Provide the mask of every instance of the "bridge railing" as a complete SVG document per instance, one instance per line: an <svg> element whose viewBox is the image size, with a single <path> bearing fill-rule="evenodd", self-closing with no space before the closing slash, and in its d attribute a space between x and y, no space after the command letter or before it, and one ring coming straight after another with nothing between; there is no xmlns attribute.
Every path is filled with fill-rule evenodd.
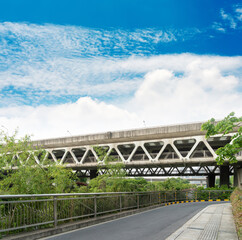
<svg viewBox="0 0 242 240"><path fill-rule="evenodd" d="M76 220L100 216L109 213L113 213L155 205L163 205L170 202L185 201L211 200L222 199L228 199L232 191L228 190L221 190L211 191L205 190L203 191L189 190L183 191L170 191L148 192L126 192L104 193L98 193L54 194L17 195L0 195L0 232L7 234L14 232L41 229L39 228L55 227L60 224Z"/></svg>
<svg viewBox="0 0 242 240"><path fill-rule="evenodd" d="M196 150L192 153L191 158L204 158L213 157L209 150ZM175 159L179 158L175 152L163 152L159 159L159 160L166 159ZM131 161L148 161L149 159L147 155L142 153L143 154L135 154L131 159ZM97 160L96 157L92 156L87 156L85 163L89 163L98 161ZM186 155L190 152L188 151L179 151L182 156L188 156ZM152 159L155 159L157 155L157 153L149 153ZM122 160L120 156L118 155L114 158L118 161L116 162L121 162ZM126 154L123 154L124 159L128 159L130 155Z"/></svg>

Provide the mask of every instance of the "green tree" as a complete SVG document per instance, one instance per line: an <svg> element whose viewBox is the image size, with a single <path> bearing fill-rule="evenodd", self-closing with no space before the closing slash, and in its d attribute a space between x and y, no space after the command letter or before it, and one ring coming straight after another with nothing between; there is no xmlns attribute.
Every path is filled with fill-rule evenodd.
<svg viewBox="0 0 242 240"><path fill-rule="evenodd" d="M104 147L94 146L93 148L96 153L97 153L98 159L98 172L101 172L101 170L105 170L105 174L100 175L93 179L89 182L88 191L93 192L114 192L125 191L125 189L127 189L126 183L124 178L126 175L124 168L125 166L122 162L118 162L118 160L116 157L107 154L108 149ZM88 188L82 187L80 191L85 190Z"/></svg>
<svg viewBox="0 0 242 240"><path fill-rule="evenodd" d="M46 153L45 150L36 148L32 145L30 137L26 136L22 138L17 138L17 130L13 135L9 135L6 131L1 131L0 134L0 194L30 194L53 193L60 193L74 191L78 190L75 184L75 177L73 173L70 169L67 169L63 166L47 160L43 162ZM37 156L39 161L35 161Z"/></svg>
<svg viewBox="0 0 242 240"><path fill-rule="evenodd" d="M232 136L231 141L232 142L227 144L223 147L219 148L216 152L217 156L216 160L218 165L222 165L226 159L227 160L228 160L230 164L236 163L237 162L236 155L237 154L241 151L242 151L242 135L241 137L242 129L242 117L235 117L235 113L231 112L229 115L222 120L218 122L216 122L214 118L210 119L210 120L203 124L201 130L206 131L206 138L208 138L213 135L220 134L224 135L234 131L236 131L236 133Z"/></svg>
<svg viewBox="0 0 242 240"><path fill-rule="evenodd" d="M94 150L97 153L98 157L98 169L105 169L105 175L109 177L117 178L121 178L126 176L126 174L124 168L125 167L124 163L120 162L117 161L119 160L115 157L107 154L107 149L103 147L95 146L94 147L93 146Z"/></svg>

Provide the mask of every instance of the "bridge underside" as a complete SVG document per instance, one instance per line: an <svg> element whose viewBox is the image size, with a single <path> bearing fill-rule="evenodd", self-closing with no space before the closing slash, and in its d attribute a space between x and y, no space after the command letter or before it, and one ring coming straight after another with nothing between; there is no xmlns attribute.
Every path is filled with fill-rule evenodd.
<svg viewBox="0 0 242 240"><path fill-rule="evenodd" d="M151 166L153 167L141 166L125 167L124 169L126 176L133 177L174 177L203 176L207 176L207 187L215 187L215 177L219 175L220 182L220 186L223 185L231 186L230 180L230 176L234 176L234 180L233 185L238 187L238 183L242 176L241 165L238 164L234 165L226 165L220 166L209 164L211 165L197 166ZM86 177L91 179L108 172L105 168L98 168L100 169L95 168L85 169L75 168L72 170L76 170L77 174L80 178Z"/></svg>
<svg viewBox="0 0 242 240"><path fill-rule="evenodd" d="M151 166L125 166L124 170L127 176L132 177L175 177L198 176L207 176L207 187L215 187L215 177L219 175L220 181L220 185L225 185L230 186L230 176L234 176L234 181L233 185L237 187L238 183L238 169L241 169L241 163L232 165L228 165L218 166L214 162L209 164L188 166L159 166L155 164ZM104 168L91 167L86 169L80 168L73 168L77 173L80 178L85 177L93 179L99 175L105 174L108 171ZM241 176L241 170L240 173Z"/></svg>
<svg viewBox="0 0 242 240"><path fill-rule="evenodd" d="M124 171L125 171L127 176L139 177L152 176L172 177L173 176L205 176L212 175L216 176L221 174L221 167L219 166L196 166L178 167L174 166L166 167L162 166L146 167L129 167L125 166ZM104 174L108 171L104 168L98 169L97 168L85 169L75 169L80 177L89 177L95 172L97 172L97 174ZM234 166L222 166L228 168L228 174L233 176L234 172Z"/></svg>

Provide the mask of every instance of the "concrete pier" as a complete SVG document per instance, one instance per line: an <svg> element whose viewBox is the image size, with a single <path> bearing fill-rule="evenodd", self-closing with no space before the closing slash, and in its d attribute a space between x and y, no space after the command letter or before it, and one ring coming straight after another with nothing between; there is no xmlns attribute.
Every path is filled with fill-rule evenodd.
<svg viewBox="0 0 242 240"><path fill-rule="evenodd" d="M229 166L220 166L220 186L225 185L227 185L229 187L230 182L229 181Z"/></svg>
<svg viewBox="0 0 242 240"><path fill-rule="evenodd" d="M213 173L209 174L208 173L207 180L207 186L210 187L215 187L215 174L211 174Z"/></svg>
<svg viewBox="0 0 242 240"><path fill-rule="evenodd" d="M90 170L90 179L96 178L98 175L98 174L97 170Z"/></svg>

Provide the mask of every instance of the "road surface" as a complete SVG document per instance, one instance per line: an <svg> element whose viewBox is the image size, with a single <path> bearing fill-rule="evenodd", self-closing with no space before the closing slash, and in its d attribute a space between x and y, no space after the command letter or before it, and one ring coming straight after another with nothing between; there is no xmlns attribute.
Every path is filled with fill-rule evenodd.
<svg viewBox="0 0 242 240"><path fill-rule="evenodd" d="M188 203L172 205L167 206L158 208L151 210L126 217L103 223L80 229L46 238L43 239L54 240L67 240L65 239L74 240L164 240L184 224L197 213L210 204L216 204L216 202L199 202L197 203Z"/></svg>

